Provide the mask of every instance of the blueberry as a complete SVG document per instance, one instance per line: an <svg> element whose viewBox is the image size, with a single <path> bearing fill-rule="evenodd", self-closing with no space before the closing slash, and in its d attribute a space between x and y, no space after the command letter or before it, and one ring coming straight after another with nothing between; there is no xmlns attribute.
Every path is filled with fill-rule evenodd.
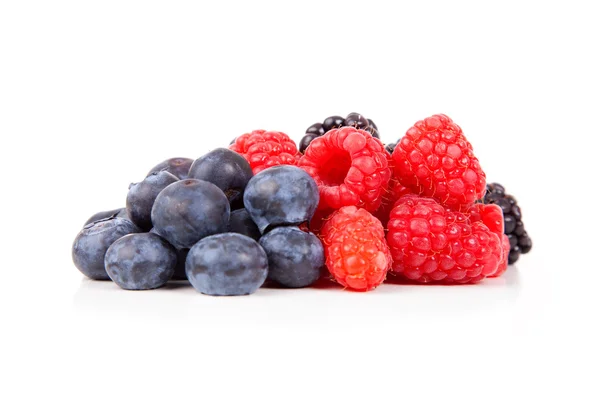
<svg viewBox="0 0 600 398"><path fill-rule="evenodd" d="M117 209L106 211L99 212L90 217L85 223L84 226L103 219L110 218L114 217L127 218L126 212L124 212L125 208L120 208L122 209Z"/></svg>
<svg viewBox="0 0 600 398"><path fill-rule="evenodd" d="M320 241L314 234L301 231L298 227L277 227L262 237L259 242L267 254L269 265L268 278L286 287L297 288L309 286L318 280L324 263L324 250Z"/></svg>
<svg viewBox="0 0 600 398"><path fill-rule="evenodd" d="M187 257L186 264L186 273L190 282L198 292L210 295L221 296L248 295L256 291L265 282L268 272L268 260L265 252L259 244L251 238L235 233L225 233L205 238L192 247Z"/></svg>
<svg viewBox="0 0 600 398"><path fill-rule="evenodd" d="M332 129L341 127L345 124L345 120L343 117L339 116L330 116L324 120L323 125L322 123L323 128L326 132Z"/></svg>
<svg viewBox="0 0 600 398"><path fill-rule="evenodd" d="M159 171L166 170L180 179L187 179L189 170L193 162L193 159L178 157L180 158L174 158L168 159L160 163L151 169L147 176Z"/></svg>
<svg viewBox="0 0 600 398"><path fill-rule="evenodd" d="M249 180L253 177L253 173L249 163L244 157L233 151L224 148L220 148L210 152L196 160L192 165L189 172L189 178L207 181L212 183L221 189L234 207L241 207L243 199L243 192Z"/></svg>
<svg viewBox="0 0 600 398"><path fill-rule="evenodd" d="M185 269L185 264L187 256L189 252L189 249L182 249L177 251L177 262L174 273L172 277L173 280L187 280L187 277Z"/></svg>
<svg viewBox="0 0 600 398"><path fill-rule="evenodd" d="M261 234L258 228L250 216L246 209L237 209L239 210L232 211L231 214L229 223L228 232L232 232L241 234L249 237L255 240L261 239Z"/></svg>
<svg viewBox="0 0 600 398"><path fill-rule="evenodd" d="M299 152L304 153L310 144L314 139L318 137L317 135L311 134L305 134L302 138L299 143Z"/></svg>
<svg viewBox="0 0 600 398"><path fill-rule="evenodd" d="M160 237L151 233L141 233L139 234L130 234L120 238L112 244L106 253L105 260L106 271L110 278L120 287L127 290L143 290L154 289L165 285L174 273L177 262L176 251L170 244Z"/></svg>
<svg viewBox="0 0 600 398"><path fill-rule="evenodd" d="M346 117L345 122L346 126L350 126L354 127L358 129L364 129L369 126L369 122L368 121L365 117L358 113L354 112L352 112Z"/></svg>
<svg viewBox="0 0 600 398"><path fill-rule="evenodd" d="M85 226L75 239L72 250L72 255L75 266L86 276L91 279L102 280L108 280L110 279L105 270L104 265L104 258L107 250L116 240L128 234L141 232L137 226L127 219L114 216L109 218L103 219L89 224Z"/></svg>
<svg viewBox="0 0 600 398"><path fill-rule="evenodd" d="M166 187L175 182L179 181L179 178L167 171L163 170L151 174L139 183L134 183L130 185L126 201L126 206L128 217L132 221L143 230L147 231L152 228L151 213L154 202L159 193Z"/></svg>
<svg viewBox="0 0 600 398"><path fill-rule="evenodd" d="M311 219L318 205L319 199L319 192L315 181L303 170L294 166L275 166L260 172L251 179L246 188L244 199L245 207L262 234L270 227L286 225L298 225Z"/></svg>
<svg viewBox="0 0 600 398"><path fill-rule="evenodd" d="M218 187L210 182L193 179L188 179L171 184L158 195L152 209L151 217L156 233L166 239L178 249L189 248L206 236L226 232L230 216L230 206L226 196Z"/></svg>

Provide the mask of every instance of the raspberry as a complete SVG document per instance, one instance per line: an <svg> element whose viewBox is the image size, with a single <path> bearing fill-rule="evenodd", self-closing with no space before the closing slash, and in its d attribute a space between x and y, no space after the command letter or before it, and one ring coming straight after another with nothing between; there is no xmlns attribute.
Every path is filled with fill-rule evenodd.
<svg viewBox="0 0 600 398"><path fill-rule="evenodd" d="M400 184L396 178L392 177L390 180L388 188L384 194L381 205L373 214L381 221L383 225L387 225L389 218L391 212L397 200L406 195L411 193L409 189Z"/></svg>
<svg viewBox="0 0 600 398"><path fill-rule="evenodd" d="M249 162L254 174L256 174L270 167L281 165L297 165L300 155L293 140L289 136L284 133L280 132L260 130L256 130L249 133L244 134L235 139L228 149L230 149L240 154Z"/></svg>
<svg viewBox="0 0 600 398"><path fill-rule="evenodd" d="M387 239L393 259L392 271L409 279L424 283L434 282L454 284L463 283L474 283L497 272L503 253L500 238L481 221L471 223L468 216L445 208L432 198L425 198L414 195L406 195L398 200L390 215Z"/></svg>
<svg viewBox="0 0 600 398"><path fill-rule="evenodd" d="M502 210L504 218L504 232L508 237L510 246L509 263L511 265L515 263L519 258L521 254L526 254L532 249L532 241L524 227L521 210L517 203L516 199L512 196L505 193L505 188L501 185L497 183L492 183L487 186L486 193L482 203L490 203L497 204Z"/></svg>
<svg viewBox="0 0 600 398"><path fill-rule="evenodd" d="M378 139L373 137L367 132L350 127L343 127L338 129L333 129L312 141L306 152L299 161L299 165L313 177L319 186L320 196L319 208L323 210L330 209L338 209L345 206L352 206L363 207L370 211L376 210L380 205L391 174L383 145Z"/></svg>
<svg viewBox="0 0 600 398"><path fill-rule="evenodd" d="M502 209L498 206L493 204L475 204L468 209L470 223L481 222L489 228L489 230L497 235L501 241L502 247L502 256L499 263L497 272L489 277L497 277L503 274L507 270L509 251L510 253L510 243L507 236L504 233L504 221Z"/></svg>
<svg viewBox="0 0 600 398"><path fill-rule="evenodd" d="M391 256L385 240L383 227L379 221L367 211L353 206L347 206L336 211L323 227L321 234L326 252L326 262L328 269L337 282L346 287L359 291L367 291L373 289L383 282L391 264Z"/></svg>
<svg viewBox="0 0 600 398"><path fill-rule="evenodd" d="M325 134L332 129L344 126L349 126L364 130L366 131L376 138L380 138L377 127L371 119L368 119L356 112L352 112L345 118L338 116L331 116L327 118L321 123L315 123L307 129L299 144L299 149L301 153L304 153L306 149L314 139Z"/></svg>
<svg viewBox="0 0 600 398"><path fill-rule="evenodd" d="M411 189L413 193L438 199L442 204L456 210L461 210L483 197L485 190L485 174L482 170L478 160L473 153L472 146L466 139L460 127L445 115L435 115L418 122L410 128L393 151L394 172L396 176L403 185Z"/></svg>

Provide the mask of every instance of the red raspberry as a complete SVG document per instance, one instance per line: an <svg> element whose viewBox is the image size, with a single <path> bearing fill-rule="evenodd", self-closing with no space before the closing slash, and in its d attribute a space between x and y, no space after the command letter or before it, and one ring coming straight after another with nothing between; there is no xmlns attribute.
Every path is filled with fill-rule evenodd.
<svg viewBox="0 0 600 398"><path fill-rule="evenodd" d="M508 238L504 233L504 218L502 210L499 206L492 204L482 204L478 203L470 207L468 211L471 223L480 221L488 227L490 231L496 234L501 241L503 252L496 273L495 273L489 277L497 277L502 275L507 270L508 262L508 257L510 250L510 242Z"/></svg>
<svg viewBox="0 0 600 398"><path fill-rule="evenodd" d="M393 271L402 275L409 279L424 283L432 282L451 283L474 283L496 272L503 254L500 238L481 222L471 223L468 216L446 209L435 200L414 195L408 195L399 199L390 215L387 239L394 263L392 267Z"/></svg>
<svg viewBox="0 0 600 398"><path fill-rule="evenodd" d="M383 145L378 139L373 137L367 132L350 127L344 127L337 129L332 129L324 135L313 140L298 164L313 177L319 186L320 196L319 208L323 210L330 209L338 209L345 206L354 206L363 207L370 211L376 210L380 205L391 175Z"/></svg>
<svg viewBox="0 0 600 398"><path fill-rule="evenodd" d="M335 212L322 228L321 235L326 252L326 262L328 269L337 282L346 287L360 291L367 291L373 289L383 282L391 265L391 256L385 240L384 228L377 219L364 209L360 209L354 206L346 206Z"/></svg>
<svg viewBox="0 0 600 398"><path fill-rule="evenodd" d="M256 174L270 167L281 165L297 165L300 155L293 140L289 136L281 132L260 130L256 130L239 136L229 148L230 149L240 154L249 162L254 174Z"/></svg>
<svg viewBox="0 0 600 398"><path fill-rule="evenodd" d="M391 212L397 200L406 195L411 194L410 190L399 183L399 182L396 178L392 177L390 180L388 188L384 194L381 205L378 210L373 213L377 218L381 221L382 225L387 225L389 218Z"/></svg>
<svg viewBox="0 0 600 398"><path fill-rule="evenodd" d="M413 193L424 196L437 198L442 204L456 210L461 210L484 196L486 185L486 177L480 166L478 159L473 154L472 146L465 137L460 127L445 115L435 115L416 123L399 142L393 153L394 173L401 183L411 189Z"/></svg>

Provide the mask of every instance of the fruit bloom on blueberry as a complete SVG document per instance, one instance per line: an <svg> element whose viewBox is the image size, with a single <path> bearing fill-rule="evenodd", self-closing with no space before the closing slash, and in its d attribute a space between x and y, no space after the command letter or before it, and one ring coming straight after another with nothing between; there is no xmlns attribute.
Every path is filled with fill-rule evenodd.
<svg viewBox="0 0 600 398"><path fill-rule="evenodd" d="M258 228L250 216L246 209L242 208L231 212L230 220L229 225L228 232L233 232L241 234L249 237L255 240L261 239L261 234Z"/></svg>
<svg viewBox="0 0 600 398"><path fill-rule="evenodd" d="M188 179L171 184L158 195L153 207L151 217L156 233L167 240L178 249L190 248L201 239L207 236L227 231L230 215L230 206L226 196L218 187L209 182L193 179Z"/></svg>
<svg viewBox="0 0 600 398"><path fill-rule="evenodd" d="M168 159L158 164L149 171L148 176L154 173L165 170L176 176L176 177L180 179L184 179L188 178L188 173L191 166L193 162L193 159L178 157L180 158L174 158Z"/></svg>
<svg viewBox="0 0 600 398"><path fill-rule="evenodd" d="M192 247L187 257L186 264L186 273L189 280L196 290L206 295L225 296L247 295L253 293L265 282L268 272L268 260L265 251L255 240L237 233L224 233L205 238Z"/></svg>
<svg viewBox="0 0 600 398"><path fill-rule="evenodd" d="M126 201L126 206L128 217L131 220L140 228L147 231L152 228L151 213L154 202L159 193L170 184L179 181L179 178L167 171L163 170L151 174L141 182L131 184L129 190Z"/></svg>
<svg viewBox="0 0 600 398"><path fill-rule="evenodd" d="M108 275L119 287L128 290L146 290L153 289L163 286L173 275L177 262L176 250L167 242L157 235L150 233L129 234L114 242L109 248L105 257L105 268Z"/></svg>
<svg viewBox="0 0 600 398"><path fill-rule="evenodd" d="M298 225L311 219L319 203L319 190L313 178L300 168L293 166L275 166L258 173L249 182L244 195L244 205L250 215L262 234L270 227L286 225Z"/></svg>
<svg viewBox="0 0 600 398"><path fill-rule="evenodd" d="M104 266L104 261L105 255L109 247L118 239L128 234L141 232L138 227L129 220L124 218L111 217L87 224L75 239L72 249L72 256L75 266L86 276L91 279L102 280L110 280Z"/></svg>

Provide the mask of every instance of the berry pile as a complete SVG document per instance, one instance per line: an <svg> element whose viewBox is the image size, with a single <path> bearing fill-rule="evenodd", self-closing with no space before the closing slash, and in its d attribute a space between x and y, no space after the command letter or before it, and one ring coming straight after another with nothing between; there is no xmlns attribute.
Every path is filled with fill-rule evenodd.
<svg viewBox="0 0 600 398"><path fill-rule="evenodd" d="M397 142L384 147L374 123L356 112L344 118L334 116L311 126L300 143L300 152L292 139L282 132L258 130L238 136L227 148L218 148L197 159L173 158L156 165L141 182L130 185L123 208L98 213L89 218L73 243L72 252L74 264L86 277L98 280L112 280L121 288L129 290L155 289L174 279L187 279L196 290L207 295L244 295L253 293L267 281L289 288L306 287L327 276L349 290L366 291L376 288L390 276L418 283L466 284L501 275L523 254L531 251L532 243L525 229L517 201L498 184L486 184L486 176L461 128L445 115L435 115L418 122Z"/></svg>

